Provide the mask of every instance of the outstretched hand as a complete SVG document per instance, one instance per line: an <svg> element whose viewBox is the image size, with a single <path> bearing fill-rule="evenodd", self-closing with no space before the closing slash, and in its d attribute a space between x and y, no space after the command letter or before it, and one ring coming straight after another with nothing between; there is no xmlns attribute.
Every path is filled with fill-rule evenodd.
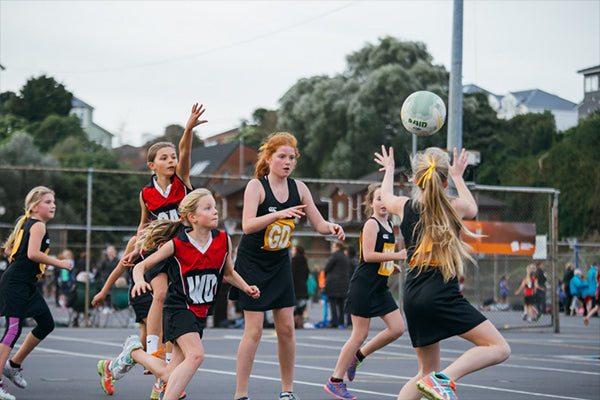
<svg viewBox="0 0 600 400"><path fill-rule="evenodd" d="M460 151L460 156L458 156L456 147L453 150L453 161L451 165L448 170L449 176L453 178L458 178L462 177L465 170L468 164L468 152L464 148Z"/></svg>
<svg viewBox="0 0 600 400"><path fill-rule="evenodd" d="M188 121L186 125L186 129L190 130L197 126L207 122L207 120L200 120L199 118L204 114L205 110L205 109L202 104L198 106L198 102L192 106L192 109L191 114Z"/></svg>
<svg viewBox="0 0 600 400"><path fill-rule="evenodd" d="M301 219L305 214L304 210L307 206L303 204L301 205L294 206L283 210L278 211L277 215L278 219L283 219L296 218Z"/></svg>
<svg viewBox="0 0 600 400"><path fill-rule="evenodd" d="M375 153L375 157L374 161L382 167L378 171L384 171L388 168L394 169L395 167L394 154L393 147L389 146L389 151L386 151L385 146L381 145L381 153Z"/></svg>

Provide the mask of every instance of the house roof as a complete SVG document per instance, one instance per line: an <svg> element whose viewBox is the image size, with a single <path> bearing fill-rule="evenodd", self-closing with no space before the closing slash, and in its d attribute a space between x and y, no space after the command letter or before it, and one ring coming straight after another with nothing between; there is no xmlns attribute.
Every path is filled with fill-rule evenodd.
<svg viewBox="0 0 600 400"><path fill-rule="evenodd" d="M484 93L490 96L494 97L500 101L502 97L480 87L474 84L466 84L468 85L463 85L463 94L480 93Z"/></svg>
<svg viewBox="0 0 600 400"><path fill-rule="evenodd" d="M206 142L210 142L214 141L221 142L235 136L239 132L239 128L235 128L228 130L209 137L202 139Z"/></svg>
<svg viewBox="0 0 600 400"><path fill-rule="evenodd" d="M600 65L596 65L598 66L595 66L587 68L577 71L579 73L586 75L597 73L600 73Z"/></svg>
<svg viewBox="0 0 600 400"><path fill-rule="evenodd" d="M191 166L190 173L191 175L204 174L214 174L225 162L228 158L239 145L238 141L206 147L197 147L192 150L191 155ZM205 185L209 178L193 178L194 186L201 187Z"/></svg>
<svg viewBox="0 0 600 400"><path fill-rule="evenodd" d="M94 110L94 107L90 105L78 98L74 96L72 98L72 107L83 107L88 108L92 110Z"/></svg>
<svg viewBox="0 0 600 400"><path fill-rule="evenodd" d="M562 98L539 89L535 89L526 91L510 92L518 101L521 104L525 105L529 108L534 108L551 110L573 110L576 106L576 104Z"/></svg>

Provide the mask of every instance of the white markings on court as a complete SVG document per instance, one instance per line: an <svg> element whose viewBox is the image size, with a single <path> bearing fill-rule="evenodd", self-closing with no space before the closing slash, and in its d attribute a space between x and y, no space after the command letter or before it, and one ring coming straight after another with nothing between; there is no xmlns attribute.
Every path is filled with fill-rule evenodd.
<svg viewBox="0 0 600 400"><path fill-rule="evenodd" d="M555 395L550 394L496 387L462 383L460 383L456 386L460 386L486 390L538 397L568 400L592 400L584 398ZM37 346L34 351L64 355L84 358L103 359L114 357L115 353L110 356L69 351L48 348L44 346ZM75 338L66 336L50 335L47 339L75 342L88 343L120 348L122 347L122 343L108 342L91 339ZM361 371L361 375L377 377L381 377L398 380L408 380L413 377L375 373L370 373L366 371ZM397 393L387 393L364 390L352 388L353 392L389 397L397 397ZM215 369L209 369L201 367L198 371L208 373L223 375L235 376L235 372ZM305 369L331 372L331 368L318 367L314 365L295 364L295 369ZM205 359L218 359L236 361L236 356L226 356L205 354ZM295 378L294 384L318 387L322 387L324 383L296 380ZM280 378L252 374L250 378L279 382ZM513 366L509 367L531 369L548 370L558 372L572 372L572 371L559 369ZM255 359L254 364L260 364L278 366L278 362L261 360ZM316 346L312 344L297 343L297 345L331 349L331 346ZM223 338L228 339L236 339L241 338L233 335L224 335ZM272 343L277 343L277 341L263 338L261 342ZM586 371L575 372L578 373L586 373L596 375L600 375L595 373L590 373ZM379 351L379 353L387 353L384 351ZM503 363L498 366L505 366Z"/></svg>

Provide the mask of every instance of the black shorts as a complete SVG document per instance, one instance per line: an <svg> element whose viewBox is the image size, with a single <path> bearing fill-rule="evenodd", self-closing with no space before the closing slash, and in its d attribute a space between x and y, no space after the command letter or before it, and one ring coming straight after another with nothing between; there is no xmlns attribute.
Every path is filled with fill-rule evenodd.
<svg viewBox="0 0 600 400"><path fill-rule="evenodd" d="M138 296L129 298L129 302L133 309L135 314L135 323L142 323L143 319L147 318L152 302L153 297L149 291Z"/></svg>
<svg viewBox="0 0 600 400"><path fill-rule="evenodd" d="M526 296L524 297L524 301L525 305L535 305L537 299L535 295L530 295L532 296Z"/></svg>
<svg viewBox="0 0 600 400"><path fill-rule="evenodd" d="M202 339L204 329L206 325L206 318L196 316L190 309L163 307L163 338L164 342L170 341L174 343L177 338L187 333L193 332L197 332Z"/></svg>

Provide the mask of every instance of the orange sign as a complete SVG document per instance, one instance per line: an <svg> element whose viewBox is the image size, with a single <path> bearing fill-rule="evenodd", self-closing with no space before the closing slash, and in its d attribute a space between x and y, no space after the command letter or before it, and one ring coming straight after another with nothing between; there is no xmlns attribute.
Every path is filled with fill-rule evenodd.
<svg viewBox="0 0 600 400"><path fill-rule="evenodd" d="M491 221L476 221L464 220L463 223L468 230L474 233L480 234L485 236L478 238L474 238L466 235L462 235L463 240L472 248L471 253L490 254L533 255L535 250L535 243L536 237L535 224L531 223L515 223Z"/></svg>

